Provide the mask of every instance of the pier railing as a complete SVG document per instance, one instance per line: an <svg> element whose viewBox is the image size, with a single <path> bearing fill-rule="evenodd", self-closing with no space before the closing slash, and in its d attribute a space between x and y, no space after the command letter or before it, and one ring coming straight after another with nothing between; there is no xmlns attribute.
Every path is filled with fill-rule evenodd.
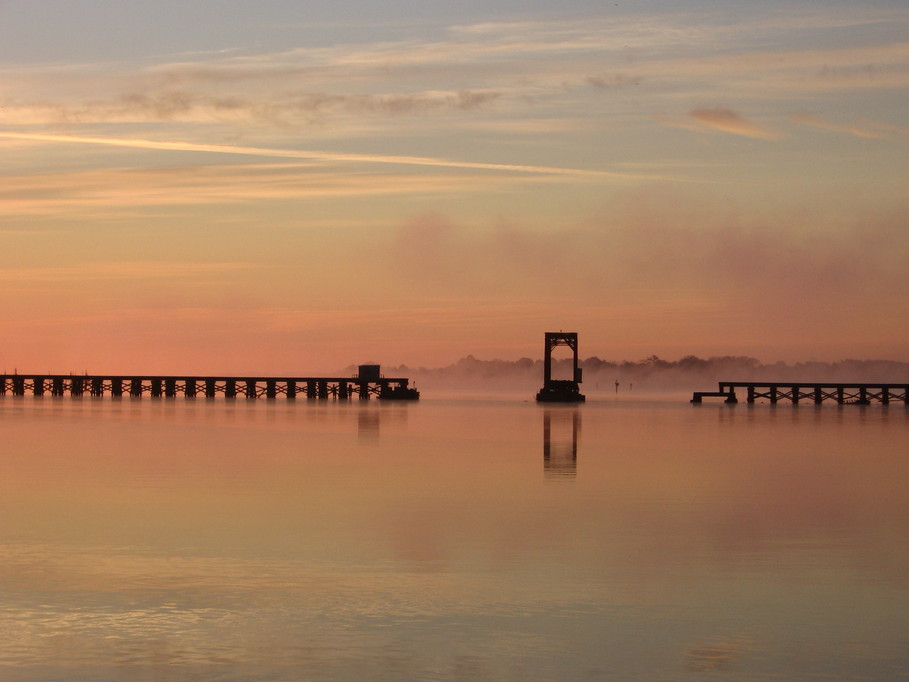
<svg viewBox="0 0 909 682"><path fill-rule="evenodd" d="M768 382L736 382L720 381L718 391L694 392L691 403L701 403L704 397L717 397L724 398L726 403L739 403L736 389L744 390L746 402L753 403L760 399L767 399L771 403L786 401L796 404L803 401L818 404L828 401L844 404L866 405L876 402L886 405L892 402L901 402L909 406L909 383L884 383L794 382L790 381Z"/></svg>
<svg viewBox="0 0 909 682"><path fill-rule="evenodd" d="M219 376L93 375L17 374L0 374L0 395L67 396L82 396L141 397L146 394L153 398L196 397L215 398L221 396L227 399L245 398L252 399L261 398L274 399L280 396L292 401L298 397L314 400L368 398L413 400L419 397L419 393L409 386L408 378L310 377L241 377Z"/></svg>

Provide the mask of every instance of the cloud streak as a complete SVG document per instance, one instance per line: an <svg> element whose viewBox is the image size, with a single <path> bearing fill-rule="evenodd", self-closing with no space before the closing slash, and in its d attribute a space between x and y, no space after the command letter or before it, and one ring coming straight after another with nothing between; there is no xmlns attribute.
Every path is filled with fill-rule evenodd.
<svg viewBox="0 0 909 682"><path fill-rule="evenodd" d="M195 152L276 158L302 159L336 163L357 163L423 166L516 173L562 175L595 178L628 178L628 174L582 169L514 164L502 164L451 160L439 158L396 155L382 155L255 147L141 139L132 139L108 137L96 137L17 132L0 132L0 138L55 143L99 145L145 149L149 150Z"/></svg>
<svg viewBox="0 0 909 682"><path fill-rule="evenodd" d="M779 135L768 129L744 118L737 113L727 108L699 108L691 111L689 115L698 123L707 128L742 136L767 140L776 139Z"/></svg>
<svg viewBox="0 0 909 682"><path fill-rule="evenodd" d="M82 219L93 218L125 217L130 211L140 213L143 207L233 206L247 202L327 202L349 198L405 196L440 197L458 194L494 192L535 183L571 182L571 177L524 174L491 174L481 171L452 174L443 170L434 172L336 172L317 163L279 162L85 170L73 172L10 174L0 176L0 216L78 216Z"/></svg>
<svg viewBox="0 0 909 682"><path fill-rule="evenodd" d="M791 115L791 120L804 125L829 132L849 135L861 138L881 139L904 134L907 132L896 126L873 121L866 121L861 123L845 124L836 123L819 116L805 112Z"/></svg>
<svg viewBox="0 0 909 682"><path fill-rule="evenodd" d="M16 125L45 123L68 124L159 122L197 122L213 124L256 122L282 126L323 124L329 118L343 116L423 116L443 112L467 112L484 110L504 93L487 90L432 91L411 93L369 94L345 94L326 92L295 92L263 95L240 91L230 94L215 94L187 89L169 90L132 91L110 98L100 98L78 103L20 102L1 99L0 121Z"/></svg>
<svg viewBox="0 0 909 682"><path fill-rule="evenodd" d="M16 124L75 124L177 121L216 124L263 123L281 126L348 125L347 118L388 118L459 115L469 118L480 112L521 110L570 104L631 89L652 111L667 110L656 103L680 106L680 93L703 101L783 100L811 93L864 92L909 87L909 41L828 44L828 32L868 26L909 26L909 12L868 8L866 15L846 8L828 12L821 18L777 10L733 22L720 14L684 12L649 17L630 15L581 21L490 23L451 27L440 38L306 48L250 55L198 55L198 61L166 62L125 69L120 65L3 69L4 95L0 102L0 121Z"/></svg>
<svg viewBox="0 0 909 682"><path fill-rule="evenodd" d="M0 268L0 282L7 284L42 283L66 283L102 281L195 279L200 277L217 278L226 274L255 268L252 264L235 262L223 263L125 262L100 262L82 264L78 266L35 267L23 268Z"/></svg>

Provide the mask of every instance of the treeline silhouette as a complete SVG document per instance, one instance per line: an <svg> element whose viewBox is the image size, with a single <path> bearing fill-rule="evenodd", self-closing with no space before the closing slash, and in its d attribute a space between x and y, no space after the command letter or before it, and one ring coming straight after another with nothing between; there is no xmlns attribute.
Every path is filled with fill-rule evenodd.
<svg viewBox="0 0 909 682"><path fill-rule="evenodd" d="M717 356L704 359L691 354L673 362L654 355L638 361L610 361L594 356L581 360L579 364L583 371L583 386L585 390L613 391L617 381L622 391L684 390L710 389L717 381L779 381L857 382L864 381L897 382L909 381L909 363L885 360L862 360L850 359L834 362L809 361L792 363L778 362L765 364L755 358L742 356ZM382 366L383 375L408 377L426 388L488 387L493 388L538 388L543 374L543 361L525 357L515 360L482 360L469 354L450 365L438 368L400 366L396 367ZM571 360L553 358L553 378L569 378L571 374Z"/></svg>

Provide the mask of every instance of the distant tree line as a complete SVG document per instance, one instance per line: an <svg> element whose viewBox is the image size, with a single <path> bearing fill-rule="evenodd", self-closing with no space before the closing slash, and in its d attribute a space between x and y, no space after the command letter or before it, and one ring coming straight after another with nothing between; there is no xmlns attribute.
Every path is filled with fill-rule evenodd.
<svg viewBox="0 0 909 682"><path fill-rule="evenodd" d="M674 362L652 355L640 361L612 361L593 356L578 362L583 371L583 384L586 389L611 390L616 381L625 391L632 386L638 390L695 390L701 387L710 387L718 381L763 381L777 379L783 381L856 381L909 382L909 362L847 359L835 362L814 361L791 363L779 362L765 364L754 358L743 356L715 356L704 359L690 354ZM482 360L469 354L450 365L438 368L410 367L403 365L396 367L383 366L382 371L387 376L402 376L411 378L425 386L528 387L538 386L543 375L543 361L525 357L515 360ZM572 361L567 358L553 358L553 378L570 378Z"/></svg>

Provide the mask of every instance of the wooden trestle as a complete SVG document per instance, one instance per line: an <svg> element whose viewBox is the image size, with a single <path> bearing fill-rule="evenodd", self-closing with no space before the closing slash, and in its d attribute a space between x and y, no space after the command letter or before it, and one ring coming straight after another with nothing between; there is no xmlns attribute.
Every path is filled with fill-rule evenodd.
<svg viewBox="0 0 909 682"><path fill-rule="evenodd" d="M376 378L367 380L355 377L339 378L310 377L292 378L268 377L142 376L22 374L0 374L0 396L8 394L16 395L85 396L138 397L149 395L153 398L173 398L178 396L214 398L221 396L227 399L245 398L252 399L263 397L273 399L282 396L291 401L299 396L309 399L331 399L346 400L352 398L367 399L374 397L381 399L415 400L420 394L410 386L407 378Z"/></svg>
<svg viewBox="0 0 909 682"><path fill-rule="evenodd" d="M820 404L826 401L833 401L839 404L849 404L868 405L875 401L885 405L894 402L901 402L909 406L909 383L829 383L807 382L719 382L719 390L708 392L694 392L691 403L701 403L703 397L723 397L726 403L738 403L736 389L745 389L747 403L753 403L759 399L766 399L774 404L780 401L789 401L794 404L804 401Z"/></svg>

